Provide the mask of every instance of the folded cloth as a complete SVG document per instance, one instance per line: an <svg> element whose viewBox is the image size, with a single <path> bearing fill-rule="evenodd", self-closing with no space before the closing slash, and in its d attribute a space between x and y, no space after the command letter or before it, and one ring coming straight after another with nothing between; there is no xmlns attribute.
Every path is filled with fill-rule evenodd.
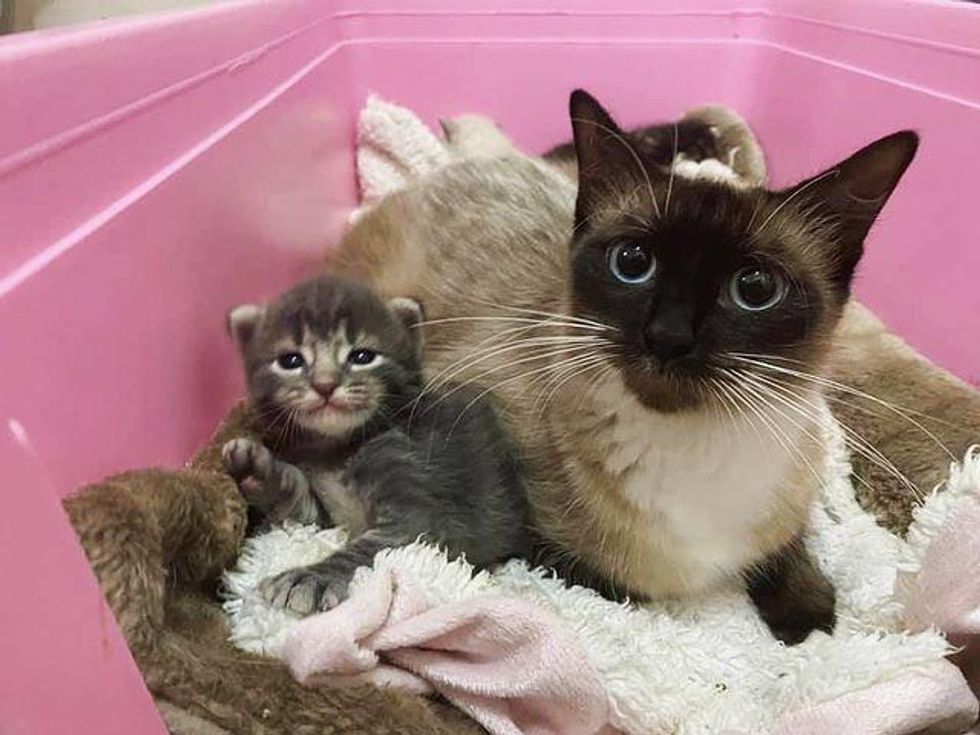
<svg viewBox="0 0 980 735"><path fill-rule="evenodd" d="M432 605L420 584L406 571L383 567L373 571L351 597L335 609L306 618L295 626L281 653L296 677L306 684L317 674L326 673L333 684L370 682L423 693L434 689L473 718L494 735L544 734L591 735L604 730L609 715L604 683L579 641L557 616L527 601L502 597L482 596L450 604Z"/></svg>

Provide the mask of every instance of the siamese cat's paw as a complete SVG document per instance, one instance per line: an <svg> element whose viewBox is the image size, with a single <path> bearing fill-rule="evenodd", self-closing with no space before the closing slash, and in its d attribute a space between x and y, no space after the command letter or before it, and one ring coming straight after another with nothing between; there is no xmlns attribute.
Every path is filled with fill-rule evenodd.
<svg viewBox="0 0 980 735"><path fill-rule="evenodd" d="M836 621L835 605L836 594L833 586L806 551L802 543L798 541L770 557L765 564L750 573L748 591L761 617L775 637L787 645L795 645L806 639L813 631L818 630L832 634Z"/></svg>
<svg viewBox="0 0 980 735"><path fill-rule="evenodd" d="M350 574L346 569L335 573L330 570L329 565L292 569L267 579L260 583L259 590L263 597L275 607L287 609L300 615L307 615L312 613L331 609L347 598Z"/></svg>

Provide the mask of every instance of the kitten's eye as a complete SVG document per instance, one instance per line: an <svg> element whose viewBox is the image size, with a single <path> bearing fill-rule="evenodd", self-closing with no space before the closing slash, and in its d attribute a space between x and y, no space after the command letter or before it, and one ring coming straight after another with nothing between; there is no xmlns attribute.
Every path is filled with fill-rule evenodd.
<svg viewBox="0 0 980 735"><path fill-rule="evenodd" d="M729 293L733 302L740 308L750 311L761 311L771 308L780 302L787 292L786 282L782 275L776 270L763 266L750 266L737 271L732 278L729 287Z"/></svg>
<svg viewBox="0 0 980 735"><path fill-rule="evenodd" d="M640 284L649 281L655 271L656 261L650 250L641 244L627 242L615 245L608 251L608 266L613 275L623 283L632 284Z"/></svg>
<svg viewBox="0 0 980 735"><path fill-rule="evenodd" d="M289 371L299 370L304 367L306 363L302 354L297 352L282 353L276 358L276 363L281 369Z"/></svg>
<svg viewBox="0 0 980 735"><path fill-rule="evenodd" d="M350 352L346 360L352 365L365 366L372 364L378 358L378 354L372 350L364 349L357 349Z"/></svg>

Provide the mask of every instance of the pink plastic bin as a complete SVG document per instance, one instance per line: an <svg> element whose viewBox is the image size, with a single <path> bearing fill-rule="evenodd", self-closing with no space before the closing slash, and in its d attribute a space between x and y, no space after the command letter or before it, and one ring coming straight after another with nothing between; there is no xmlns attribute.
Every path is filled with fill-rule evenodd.
<svg viewBox="0 0 980 735"><path fill-rule="evenodd" d="M429 119L466 111L488 112L531 151L567 138L566 95L576 85L595 91L628 125L674 115L711 100L737 107L761 135L778 185L812 173L876 136L912 126L925 138L919 157L872 237L858 288L860 296L924 353L970 381L980 376L980 243L976 237L980 156L980 5L899 0L591 0L254 0L189 12L0 39L0 338L2 361L0 461L5 482L0 541L0 730L6 735L61 733L155 733L165 731L58 505L59 497L110 472L141 465L179 466L207 436L240 389L234 356L221 327L225 309L243 300L266 296L312 268L339 233L356 196L352 148L356 114L370 90L410 106Z"/></svg>

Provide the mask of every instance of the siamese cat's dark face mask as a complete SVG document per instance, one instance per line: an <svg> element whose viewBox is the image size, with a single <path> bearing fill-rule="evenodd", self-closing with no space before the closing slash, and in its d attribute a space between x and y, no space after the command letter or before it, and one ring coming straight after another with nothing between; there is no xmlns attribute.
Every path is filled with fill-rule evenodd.
<svg viewBox="0 0 980 735"><path fill-rule="evenodd" d="M580 176L572 257L574 315L613 326L616 336L609 350L630 389L649 407L664 411L692 409L706 403L753 408L765 397L817 371L850 288L867 232L914 155L918 140L913 132L901 132L879 140L824 173L777 193L727 182L682 178L643 158L600 105L583 91L574 93L571 105Z"/></svg>

